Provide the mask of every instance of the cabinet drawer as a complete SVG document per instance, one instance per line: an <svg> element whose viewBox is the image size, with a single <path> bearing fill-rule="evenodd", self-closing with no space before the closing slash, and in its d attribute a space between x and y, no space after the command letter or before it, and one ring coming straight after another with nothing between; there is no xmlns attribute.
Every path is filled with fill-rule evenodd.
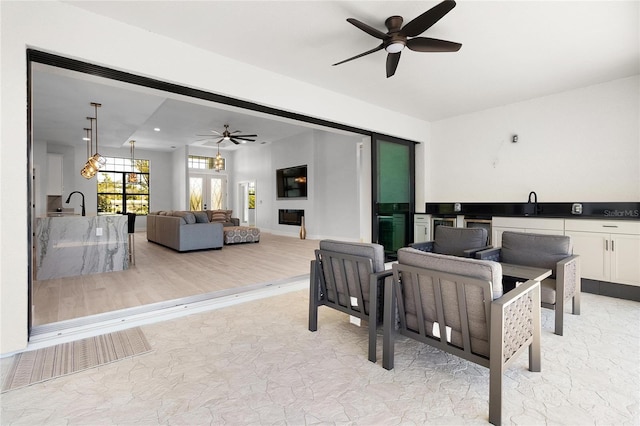
<svg viewBox="0 0 640 426"><path fill-rule="evenodd" d="M569 219L565 221L565 227L566 231L595 232L613 234L627 234L640 235L640 221L626 221L604 220L574 220Z"/></svg>
<svg viewBox="0 0 640 426"><path fill-rule="evenodd" d="M529 217L525 218L519 217L493 217L492 222L494 227L507 227L514 228L548 230L564 231L564 219L546 218L533 218Z"/></svg>
<svg viewBox="0 0 640 426"><path fill-rule="evenodd" d="M414 215L414 222L429 222L430 218L429 219L429 215Z"/></svg>

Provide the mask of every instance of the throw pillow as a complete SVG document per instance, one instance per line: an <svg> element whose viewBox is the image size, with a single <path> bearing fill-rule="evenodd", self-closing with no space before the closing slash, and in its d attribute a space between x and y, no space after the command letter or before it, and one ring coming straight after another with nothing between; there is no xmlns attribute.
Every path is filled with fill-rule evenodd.
<svg viewBox="0 0 640 426"><path fill-rule="evenodd" d="M217 211L212 211L211 216L211 222L226 222L226 215L224 211L216 210Z"/></svg>
<svg viewBox="0 0 640 426"><path fill-rule="evenodd" d="M198 212L194 212L195 220L196 218L196 223L209 223L209 219L206 211L200 211Z"/></svg>
<svg viewBox="0 0 640 426"><path fill-rule="evenodd" d="M192 224L196 223L196 219L193 213L189 211L174 211L172 215L175 216L180 217L184 220L186 224Z"/></svg>
<svg viewBox="0 0 640 426"><path fill-rule="evenodd" d="M225 222L231 222L232 212L232 210L223 210L223 211L225 214Z"/></svg>

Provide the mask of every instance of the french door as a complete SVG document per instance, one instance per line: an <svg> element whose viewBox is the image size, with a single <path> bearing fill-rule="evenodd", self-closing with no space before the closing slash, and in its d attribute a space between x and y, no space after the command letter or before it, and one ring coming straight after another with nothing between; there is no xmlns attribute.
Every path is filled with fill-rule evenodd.
<svg viewBox="0 0 640 426"><path fill-rule="evenodd" d="M193 211L227 209L227 180L225 175L211 175L199 173L190 173L189 178L189 209Z"/></svg>
<svg viewBox="0 0 640 426"><path fill-rule="evenodd" d="M410 244L413 238L413 213L415 209L415 142L374 134L372 138L372 180L373 224L372 240L384 246L386 260L395 260L397 250Z"/></svg>

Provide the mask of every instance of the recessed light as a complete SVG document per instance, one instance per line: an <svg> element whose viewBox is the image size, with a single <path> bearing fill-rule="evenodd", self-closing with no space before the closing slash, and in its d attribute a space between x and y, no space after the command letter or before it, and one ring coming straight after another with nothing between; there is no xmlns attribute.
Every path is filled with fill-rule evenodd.
<svg viewBox="0 0 640 426"><path fill-rule="evenodd" d="M154 131L159 132L161 129L157 127L153 129Z"/></svg>

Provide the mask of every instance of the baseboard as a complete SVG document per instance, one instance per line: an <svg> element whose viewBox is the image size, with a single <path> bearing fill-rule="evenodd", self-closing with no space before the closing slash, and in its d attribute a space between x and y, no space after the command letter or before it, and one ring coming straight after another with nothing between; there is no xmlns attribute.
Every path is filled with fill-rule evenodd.
<svg viewBox="0 0 640 426"><path fill-rule="evenodd" d="M640 287L637 286L601 281L582 278L581 283L581 288L582 292L595 294L628 300L636 301L640 301Z"/></svg>

